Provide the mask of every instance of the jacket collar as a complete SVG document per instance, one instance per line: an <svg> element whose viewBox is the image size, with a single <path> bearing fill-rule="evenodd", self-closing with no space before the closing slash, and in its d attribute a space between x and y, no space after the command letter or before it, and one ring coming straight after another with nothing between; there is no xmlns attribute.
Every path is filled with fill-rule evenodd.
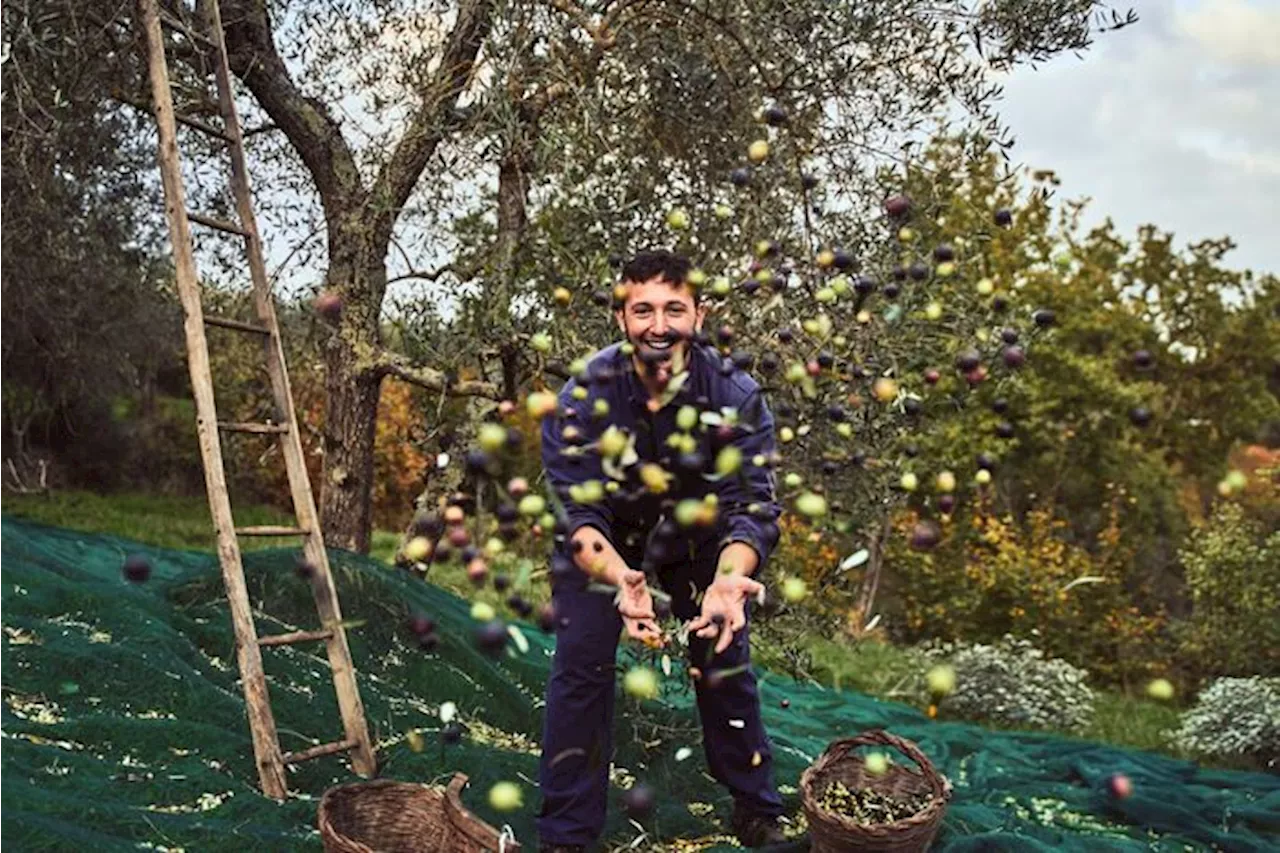
<svg viewBox="0 0 1280 853"><path fill-rule="evenodd" d="M707 348L694 342L690 342L689 362L687 370L689 377L677 396L677 400L691 400L707 393L709 371L714 370L714 362L718 358L707 352ZM625 374L629 399L642 411L647 411L649 393L637 373L633 356L624 355L619 347L618 354L621 361L621 368Z"/></svg>

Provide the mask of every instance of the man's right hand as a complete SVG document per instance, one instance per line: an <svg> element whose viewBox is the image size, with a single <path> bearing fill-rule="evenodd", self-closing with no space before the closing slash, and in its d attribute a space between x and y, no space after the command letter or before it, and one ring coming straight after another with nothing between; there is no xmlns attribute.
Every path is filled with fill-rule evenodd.
<svg viewBox="0 0 1280 853"><path fill-rule="evenodd" d="M665 639L657 625L651 594L647 586L646 577L643 572L625 569L620 579L617 605L629 638L638 640L648 646L657 648L665 645Z"/></svg>

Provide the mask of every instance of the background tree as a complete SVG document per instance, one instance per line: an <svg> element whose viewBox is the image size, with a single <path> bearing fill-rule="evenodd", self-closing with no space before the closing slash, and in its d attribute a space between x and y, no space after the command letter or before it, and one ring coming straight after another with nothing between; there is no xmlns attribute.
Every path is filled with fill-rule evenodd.
<svg viewBox="0 0 1280 853"><path fill-rule="evenodd" d="M985 200L1004 197L1013 212L1012 226L988 245L983 270L996 292L1055 313L1053 340L1030 351L1034 370L983 399L975 418L934 425L919 436L920 458L966 459L985 452L994 463L995 489L982 505L967 507L947 526L941 551L922 557L897 544L889 599L901 640L940 636L981 640L1040 628L1045 647L1113 678L1145 673L1157 647L1173 656L1177 622L1191 607L1179 552L1219 491L1232 449L1262 440L1280 412L1270 373L1280 342L1275 322L1277 279L1225 269L1226 240L1202 242L1180 249L1154 226L1142 227L1132 244L1119 236L1109 222L1084 234L1079 225L1084 202L1049 203L1058 181L1050 172L1034 173L1030 185L1001 184L993 158L977 158L948 179L938 170L916 172L906 183L912 193L936 193L937 210L918 225L927 241L981 224Z"/></svg>
<svg viewBox="0 0 1280 853"><path fill-rule="evenodd" d="M114 408L124 396L136 396L145 410L153 406L159 389L182 387L178 314L168 291L164 267L157 259L160 239L158 209L152 206L153 150L147 146L142 116L111 101L110 94L121 78L123 56L113 38L94 22L92 4L6 3L1 14L4 43L2 119L5 244L0 274L3 293L4 435L8 485L30 484L35 457L59 456L58 480L71 468L79 482L118 486L127 470L114 465L125 439Z"/></svg>

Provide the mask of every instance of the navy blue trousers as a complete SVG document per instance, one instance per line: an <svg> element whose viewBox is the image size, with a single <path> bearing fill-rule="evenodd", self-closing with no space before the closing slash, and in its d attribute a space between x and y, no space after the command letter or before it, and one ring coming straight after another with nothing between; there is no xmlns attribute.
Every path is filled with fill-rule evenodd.
<svg viewBox="0 0 1280 853"><path fill-rule="evenodd" d="M616 653L623 626L612 595L590 591L586 574L575 570L554 579L553 599L557 614L568 619L557 628L557 642L546 692L545 717L539 775L542 803L537 822L541 843L592 845L602 833L606 818L616 690ZM694 683L709 773L729 790L736 802L762 814L781 815L784 807L772 779L772 750L761 720L756 678L749 667L709 687L703 678ZM705 589L714 576L719 548L714 541L698 549L693 563L657 570L660 587L672 597L672 613L681 620L694 619L701 610L694 600L695 591ZM705 673L749 664L749 629L745 626L721 655L710 657L715 641L689 636L689 663Z"/></svg>

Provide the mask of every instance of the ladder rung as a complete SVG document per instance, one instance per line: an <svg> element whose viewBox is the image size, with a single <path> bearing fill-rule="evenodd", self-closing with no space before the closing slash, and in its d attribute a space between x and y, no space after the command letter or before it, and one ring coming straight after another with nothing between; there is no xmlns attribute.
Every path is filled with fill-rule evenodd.
<svg viewBox="0 0 1280 853"><path fill-rule="evenodd" d="M286 434L289 430L288 425L261 423L218 422L218 426L222 431L261 434Z"/></svg>
<svg viewBox="0 0 1280 853"><path fill-rule="evenodd" d="M319 757L344 751L351 749L358 744L354 738L330 743L318 745L309 749L297 752L284 753L282 760L287 764L293 764Z"/></svg>
<svg viewBox="0 0 1280 853"><path fill-rule="evenodd" d="M163 26L182 35L193 42L198 42L209 47L216 47L216 42L211 37L189 27L184 23L162 12L159 16L160 22Z"/></svg>
<svg viewBox="0 0 1280 853"><path fill-rule="evenodd" d="M203 319L206 324L241 331L266 335L270 335L270 331L267 327L227 318L211 315L204 315Z"/></svg>
<svg viewBox="0 0 1280 853"><path fill-rule="evenodd" d="M259 536L263 537L284 536L300 536L309 534L308 529L295 527L267 525L263 526L253 526L234 529L236 534L242 536Z"/></svg>
<svg viewBox="0 0 1280 853"><path fill-rule="evenodd" d="M233 141L231 135L224 130L216 127L196 118L179 113L175 111L174 118L180 123L210 136L222 139L228 142Z"/></svg>
<svg viewBox="0 0 1280 853"><path fill-rule="evenodd" d="M333 635L333 631L328 629L313 631L299 631L283 634L260 637L257 642L261 646L274 646L330 639Z"/></svg>
<svg viewBox="0 0 1280 853"><path fill-rule="evenodd" d="M243 237L248 237L250 233L236 223L226 220L208 216L188 210L187 214L189 219L207 227L225 232L239 235Z"/></svg>

